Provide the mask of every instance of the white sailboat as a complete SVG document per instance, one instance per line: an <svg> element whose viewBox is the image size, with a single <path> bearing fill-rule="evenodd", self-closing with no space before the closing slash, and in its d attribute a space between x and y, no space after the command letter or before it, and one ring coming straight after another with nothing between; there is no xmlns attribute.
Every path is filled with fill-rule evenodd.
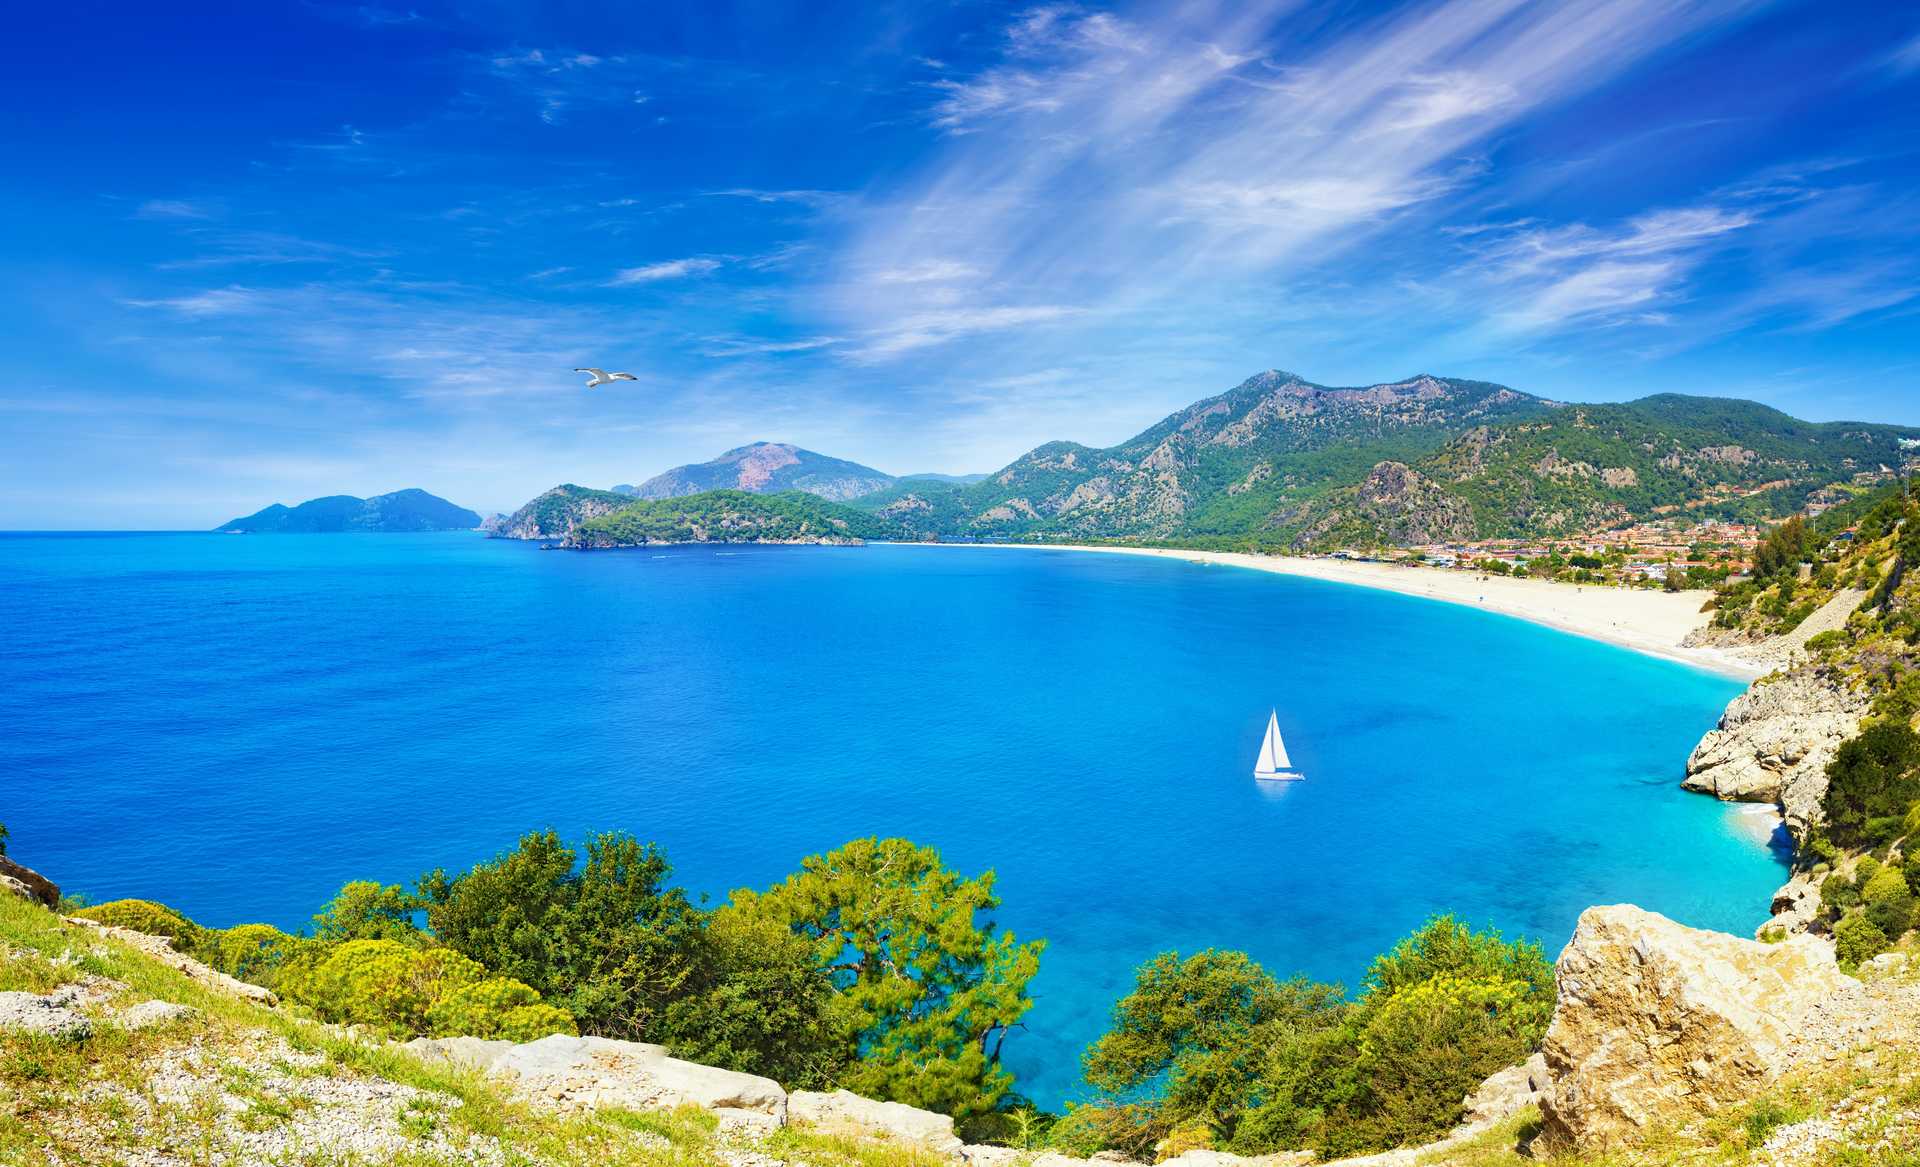
<svg viewBox="0 0 1920 1167"><path fill-rule="evenodd" d="M1292 768L1277 722L1277 711L1272 711L1254 772L1255 779L1278 781L1295 781L1303 779L1304 775Z"/></svg>

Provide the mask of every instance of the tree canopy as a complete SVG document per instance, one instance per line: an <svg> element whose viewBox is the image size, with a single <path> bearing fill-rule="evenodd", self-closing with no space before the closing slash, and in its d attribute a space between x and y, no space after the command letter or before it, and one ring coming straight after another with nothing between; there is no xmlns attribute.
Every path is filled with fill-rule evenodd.
<svg viewBox="0 0 1920 1167"><path fill-rule="evenodd" d="M991 872L969 879L945 867L934 849L896 838L868 838L805 860L801 871L764 893L737 892L730 911L779 922L809 941L855 1018L861 1061L848 1069L841 1083L856 1092L966 1117L991 1111L1009 1092L1013 1078L1000 1064L1001 1045L1032 1004L1026 988L1036 972L1044 941L1022 942L978 917L998 907Z"/></svg>

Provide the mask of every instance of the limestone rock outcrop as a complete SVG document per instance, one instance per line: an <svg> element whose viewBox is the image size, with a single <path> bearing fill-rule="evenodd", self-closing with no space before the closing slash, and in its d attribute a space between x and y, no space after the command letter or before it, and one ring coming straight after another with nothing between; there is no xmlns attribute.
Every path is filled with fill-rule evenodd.
<svg viewBox="0 0 1920 1167"><path fill-rule="evenodd" d="M1818 817L1826 789L1825 768L1842 742L1854 733L1869 704L1865 698L1807 668L1753 685L1729 704L1716 729L1705 735L1688 760L1683 787L1731 801L1778 802L1789 830L1797 840Z"/></svg>
<svg viewBox="0 0 1920 1167"><path fill-rule="evenodd" d="M1744 1102L1837 1039L1829 1017L1844 1014L1862 986L1839 971L1830 947L1804 934L1772 945L1689 928L1631 905L1588 908L1557 964L1558 1003L1542 1050L1552 1082L1542 1099L1544 1149L1595 1149L1634 1142L1651 1125L1686 1122Z"/></svg>
<svg viewBox="0 0 1920 1167"><path fill-rule="evenodd" d="M1770 903L1770 919L1756 930L1756 936L1788 936L1808 931L1818 918L1822 907L1819 888L1820 879L1808 871L1797 873L1775 892Z"/></svg>
<svg viewBox="0 0 1920 1167"><path fill-rule="evenodd" d="M38 873L0 854L0 892L8 892L51 909L57 906L60 896L59 887Z"/></svg>
<svg viewBox="0 0 1920 1167"><path fill-rule="evenodd" d="M237 979L174 949L172 939L101 923L81 917L71 916L64 919L69 924L86 927L130 945L192 979L228 993L265 1005L277 1005L277 997L265 987Z"/></svg>
<svg viewBox="0 0 1920 1167"><path fill-rule="evenodd" d="M421 1056L446 1060L511 1080L518 1093L564 1108L668 1109L684 1105L761 1114L776 1122L785 1122L788 1105L786 1092L770 1079L674 1059L659 1045L595 1037L576 1037L558 1034L519 1044L470 1038L416 1039L405 1047Z"/></svg>
<svg viewBox="0 0 1920 1167"><path fill-rule="evenodd" d="M963 1148L962 1140L955 1134L953 1118L896 1102L870 1100L842 1089L830 1092L795 1091L788 1097L788 1115L790 1119L809 1123L827 1130L844 1129L867 1134L878 1134L906 1142L917 1143L942 1155L959 1156Z"/></svg>
<svg viewBox="0 0 1920 1167"><path fill-rule="evenodd" d="M1463 1120L1454 1133L1458 1134L1478 1131L1499 1123L1530 1106L1538 1105L1550 1081L1544 1057L1537 1053L1524 1063L1492 1075L1463 1100Z"/></svg>

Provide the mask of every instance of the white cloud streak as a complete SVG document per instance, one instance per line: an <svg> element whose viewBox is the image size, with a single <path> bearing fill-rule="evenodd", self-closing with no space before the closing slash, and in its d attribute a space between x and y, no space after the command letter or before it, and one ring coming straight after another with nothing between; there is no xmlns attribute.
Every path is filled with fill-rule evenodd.
<svg viewBox="0 0 1920 1167"><path fill-rule="evenodd" d="M723 265L718 260L702 257L692 257L666 261L620 270L607 282L607 286L616 287L639 285L679 279L708 274L719 269Z"/></svg>

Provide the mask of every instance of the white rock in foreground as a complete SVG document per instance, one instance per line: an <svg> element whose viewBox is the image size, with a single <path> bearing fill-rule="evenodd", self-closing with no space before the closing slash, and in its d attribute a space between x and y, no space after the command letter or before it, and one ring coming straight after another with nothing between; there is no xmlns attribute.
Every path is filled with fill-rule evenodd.
<svg viewBox="0 0 1920 1167"><path fill-rule="evenodd" d="M594 1037L550 1036L519 1044L466 1038L414 1040L405 1047L420 1055L470 1066L511 1081L518 1093L565 1108L669 1109L689 1105L715 1110L738 1110L766 1115L780 1123L787 1117L787 1096L781 1087L770 1079L674 1059L659 1045Z"/></svg>
<svg viewBox="0 0 1920 1167"><path fill-rule="evenodd" d="M888 1136L902 1141L916 1143L943 1155L960 1156L963 1148L962 1140L956 1135L953 1119L949 1116L919 1109L897 1102L871 1100L844 1090L829 1092L795 1091L788 1098L788 1115L791 1120L807 1122L828 1130L838 1129Z"/></svg>
<svg viewBox="0 0 1920 1167"><path fill-rule="evenodd" d="M1543 1149L1596 1149L1633 1142L1654 1123L1684 1123L1749 1100L1816 1050L1816 1020L1839 1000L1859 995L1860 984L1838 971L1831 949L1812 937L1798 936L1778 944L1766 944L1684 927L1631 904L1587 909L1557 964L1558 1001L1543 1049L1551 1081L1543 1100Z"/></svg>
<svg viewBox="0 0 1920 1167"><path fill-rule="evenodd" d="M68 1007L64 996L58 993L42 995L16 991L0 992L0 1032L39 1035L60 1039L79 1040L90 1036L93 1028L90 1020L78 1011Z"/></svg>

